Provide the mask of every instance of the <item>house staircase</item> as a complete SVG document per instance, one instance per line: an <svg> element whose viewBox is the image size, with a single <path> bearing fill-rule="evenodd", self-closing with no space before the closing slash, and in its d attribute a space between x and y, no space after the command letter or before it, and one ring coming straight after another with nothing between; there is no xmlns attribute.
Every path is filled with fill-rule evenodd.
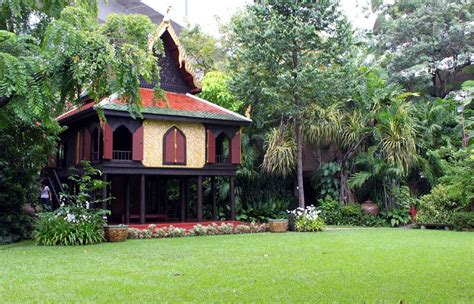
<svg viewBox="0 0 474 304"><path fill-rule="evenodd" d="M45 168L41 175L41 180L42 178L43 183L49 187L52 195L52 205L53 209L58 207L60 203L60 193L64 192L63 186L62 185L55 168Z"/></svg>

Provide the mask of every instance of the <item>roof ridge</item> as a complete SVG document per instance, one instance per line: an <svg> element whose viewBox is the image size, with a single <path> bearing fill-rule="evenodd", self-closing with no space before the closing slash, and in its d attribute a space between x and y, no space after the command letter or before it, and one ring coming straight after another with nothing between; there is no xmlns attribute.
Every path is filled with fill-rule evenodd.
<svg viewBox="0 0 474 304"><path fill-rule="evenodd" d="M242 115L225 108L216 104L189 93L186 93L186 96L190 97L207 104L218 108L219 109L227 113L228 114L234 115L246 121L251 122L252 122L252 120Z"/></svg>

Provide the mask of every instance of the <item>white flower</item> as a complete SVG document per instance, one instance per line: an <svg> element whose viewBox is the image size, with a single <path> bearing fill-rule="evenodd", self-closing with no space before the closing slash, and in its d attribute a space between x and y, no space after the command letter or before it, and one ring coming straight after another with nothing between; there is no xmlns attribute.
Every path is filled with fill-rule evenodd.
<svg viewBox="0 0 474 304"><path fill-rule="evenodd" d="M68 213L66 217L66 220L69 222L75 222L76 217L75 216L74 214L70 214Z"/></svg>
<svg viewBox="0 0 474 304"><path fill-rule="evenodd" d="M87 200L85 203L86 205L86 209L89 209L90 208L90 204Z"/></svg>

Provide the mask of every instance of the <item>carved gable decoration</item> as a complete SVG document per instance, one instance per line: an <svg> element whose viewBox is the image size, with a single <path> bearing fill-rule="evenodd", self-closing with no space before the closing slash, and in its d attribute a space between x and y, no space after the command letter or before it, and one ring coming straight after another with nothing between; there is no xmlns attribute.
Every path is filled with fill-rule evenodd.
<svg viewBox="0 0 474 304"><path fill-rule="evenodd" d="M160 87L167 91L182 93L190 93L195 94L201 92L201 89L193 69L186 57L184 49L180 44L177 36L168 19L164 19L148 43L149 48L152 48L156 40L157 39L161 39L164 47L164 56L159 61L160 69L160 76L161 80ZM142 87L152 88L155 84L150 84L142 81Z"/></svg>

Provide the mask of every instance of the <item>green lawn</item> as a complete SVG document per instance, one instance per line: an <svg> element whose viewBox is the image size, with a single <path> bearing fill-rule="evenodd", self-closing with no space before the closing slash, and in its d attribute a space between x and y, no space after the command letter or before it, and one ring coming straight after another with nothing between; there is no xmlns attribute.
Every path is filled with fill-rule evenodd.
<svg viewBox="0 0 474 304"><path fill-rule="evenodd" d="M348 229L314 233L300 233L215 236L156 240L138 240L81 247L37 247L28 242L0 247L0 302L40 301L45 302L183 302L331 302L352 303L356 302L415 303L474 303L474 233L395 229Z"/></svg>

